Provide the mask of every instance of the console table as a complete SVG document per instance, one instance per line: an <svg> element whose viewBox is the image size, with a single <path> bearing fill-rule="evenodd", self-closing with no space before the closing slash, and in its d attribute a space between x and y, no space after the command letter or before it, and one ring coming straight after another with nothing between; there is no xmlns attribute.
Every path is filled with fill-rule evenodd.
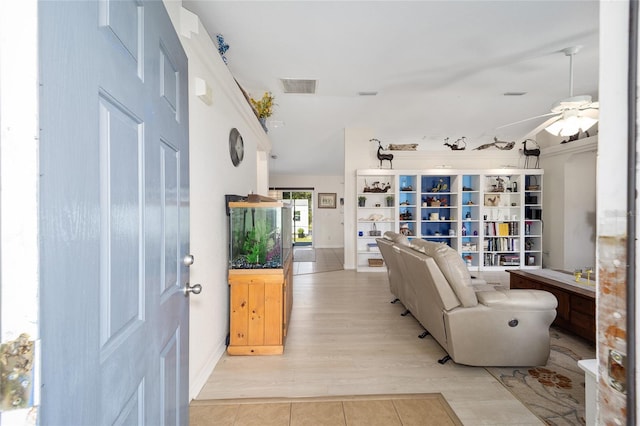
<svg viewBox="0 0 640 426"><path fill-rule="evenodd" d="M573 275L564 271L548 269L540 269L538 270L510 270L510 288L515 289L538 289L548 291L556 296L558 302L557 315L553 324L595 343L596 328L595 323L595 287L593 279L589 286L585 278L576 283Z"/></svg>

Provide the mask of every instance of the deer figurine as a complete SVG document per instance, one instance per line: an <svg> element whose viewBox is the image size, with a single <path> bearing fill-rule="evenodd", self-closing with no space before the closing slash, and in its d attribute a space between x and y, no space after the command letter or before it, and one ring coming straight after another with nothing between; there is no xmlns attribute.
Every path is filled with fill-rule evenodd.
<svg viewBox="0 0 640 426"><path fill-rule="evenodd" d="M535 157L535 164L534 168L539 168L539 157L541 152L539 146L535 140L530 139L526 139L526 140L522 142L523 146L523 153L525 157L525 168L529 168L529 157ZM535 144L535 148L531 149L527 149L527 140Z"/></svg>
<svg viewBox="0 0 640 426"><path fill-rule="evenodd" d="M390 169L392 169L392 161L394 157L393 154L384 154L381 152L383 149L381 143L378 139L370 139L370 141L374 141L378 142L379 148L378 146L377 155L378 160L379 158L380 164L380 168L382 168L382 162L387 159L390 163Z"/></svg>

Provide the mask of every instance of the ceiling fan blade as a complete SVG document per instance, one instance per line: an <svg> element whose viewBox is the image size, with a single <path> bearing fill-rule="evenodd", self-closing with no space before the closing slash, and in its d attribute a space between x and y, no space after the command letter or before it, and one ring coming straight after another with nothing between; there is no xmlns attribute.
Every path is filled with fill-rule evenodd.
<svg viewBox="0 0 640 426"><path fill-rule="evenodd" d="M579 108L580 111L591 110L598 110L599 108L599 102L592 102Z"/></svg>
<svg viewBox="0 0 640 426"><path fill-rule="evenodd" d="M535 139L536 135L550 125L555 122L561 119L563 115L558 115L555 117L553 117L545 121L532 130L528 133L522 138L523 140L530 139Z"/></svg>
<svg viewBox="0 0 640 426"><path fill-rule="evenodd" d="M532 120L540 118L547 117L553 115L557 115L559 114L555 112L552 112L548 113L528 118L514 122L496 127L496 129L500 129L511 126L523 123Z"/></svg>
<svg viewBox="0 0 640 426"><path fill-rule="evenodd" d="M579 113L580 116L584 116L596 119L600 118L599 117L599 109L595 108L590 108L592 109L581 109Z"/></svg>

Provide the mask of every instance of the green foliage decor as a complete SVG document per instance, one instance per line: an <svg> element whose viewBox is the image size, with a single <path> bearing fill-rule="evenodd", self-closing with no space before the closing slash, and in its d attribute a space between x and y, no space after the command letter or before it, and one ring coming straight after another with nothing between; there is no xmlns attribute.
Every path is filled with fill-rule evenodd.
<svg viewBox="0 0 640 426"><path fill-rule="evenodd" d="M275 99L271 92L265 92L261 99L257 100L250 98L250 101L258 116L258 118L266 118L270 117L273 113L274 99Z"/></svg>

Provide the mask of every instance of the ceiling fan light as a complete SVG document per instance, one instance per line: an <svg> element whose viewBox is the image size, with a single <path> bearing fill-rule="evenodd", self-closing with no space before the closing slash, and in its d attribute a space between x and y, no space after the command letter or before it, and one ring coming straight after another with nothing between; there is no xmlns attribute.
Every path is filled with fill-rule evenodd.
<svg viewBox="0 0 640 426"><path fill-rule="evenodd" d="M550 125L545 128L545 130L555 136L559 136L565 125L565 119L561 119L554 122Z"/></svg>
<svg viewBox="0 0 640 426"><path fill-rule="evenodd" d="M556 121L545 128L546 131L556 136L568 137L574 135L580 131L585 131L587 130L597 123L597 120L590 117L573 115Z"/></svg>
<svg viewBox="0 0 640 426"><path fill-rule="evenodd" d="M579 117L580 123L580 128L582 131L586 131L593 126L598 122L598 120L591 117L585 116L581 116Z"/></svg>

